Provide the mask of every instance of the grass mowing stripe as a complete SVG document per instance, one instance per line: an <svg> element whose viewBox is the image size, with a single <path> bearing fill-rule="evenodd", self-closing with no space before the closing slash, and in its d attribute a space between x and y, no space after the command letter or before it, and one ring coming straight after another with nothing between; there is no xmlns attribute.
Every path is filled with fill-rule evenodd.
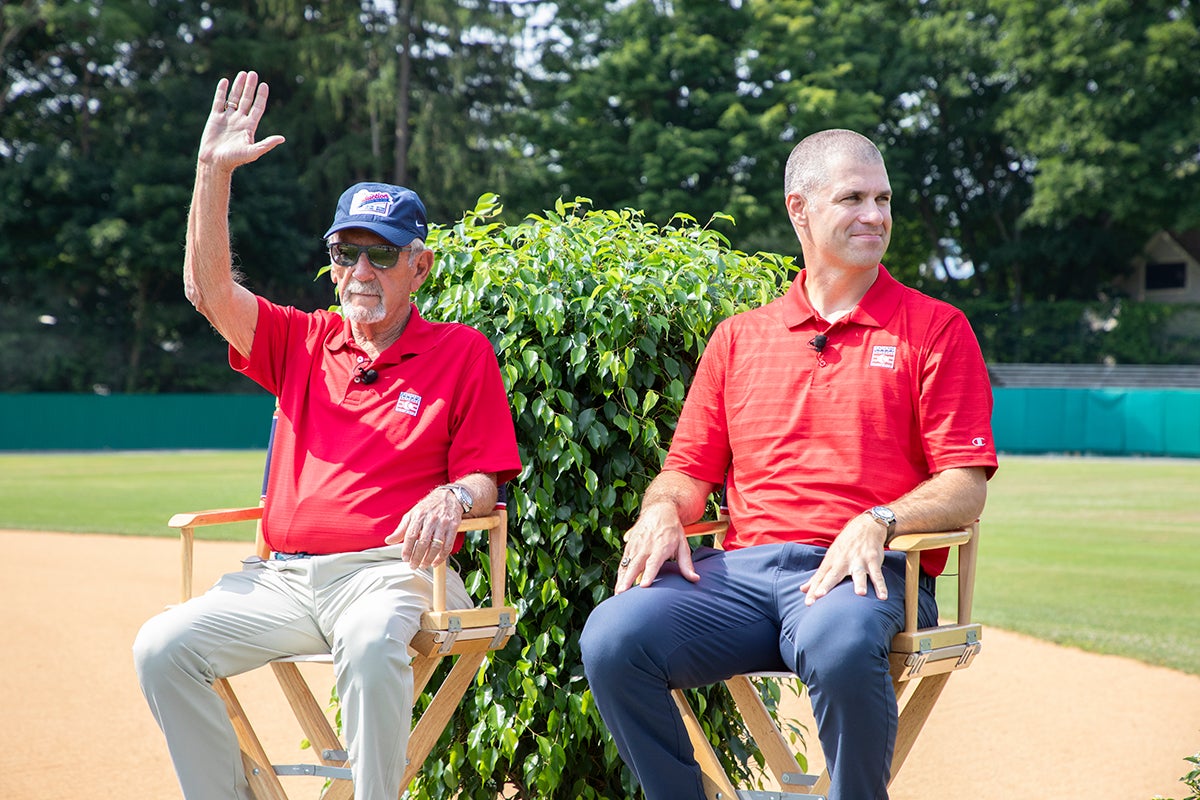
<svg viewBox="0 0 1200 800"><path fill-rule="evenodd" d="M140 452L0 455L0 528L149 535L174 535L165 523L176 512L257 504L264 456L262 451L215 451L211 452ZM202 538L253 540L253 523L242 523L196 532Z"/></svg>

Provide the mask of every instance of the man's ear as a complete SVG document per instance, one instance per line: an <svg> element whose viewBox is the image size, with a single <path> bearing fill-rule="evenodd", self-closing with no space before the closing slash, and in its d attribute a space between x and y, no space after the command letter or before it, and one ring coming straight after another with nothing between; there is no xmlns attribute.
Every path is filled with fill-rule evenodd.
<svg viewBox="0 0 1200 800"><path fill-rule="evenodd" d="M414 265L414 289L419 288L431 273L434 263L434 252L425 248L417 257Z"/></svg>
<svg viewBox="0 0 1200 800"><path fill-rule="evenodd" d="M788 215L794 227L799 227L807 224L807 204L804 197L798 193L788 193L785 199Z"/></svg>

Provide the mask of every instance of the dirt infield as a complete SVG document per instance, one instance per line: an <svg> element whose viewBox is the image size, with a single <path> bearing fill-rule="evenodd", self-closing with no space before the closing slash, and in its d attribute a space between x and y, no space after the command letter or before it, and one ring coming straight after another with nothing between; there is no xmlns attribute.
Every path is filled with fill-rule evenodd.
<svg viewBox="0 0 1200 800"><path fill-rule="evenodd" d="M99 800L103 798L176 798L180 796L160 736L141 698L132 671L130 645L141 623L177 597L178 544L164 539L0 531L0 606L6 611L0 673L4 709L0 717L0 798L51 800ZM892 792L893 800L1088 798L1092 800L1149 800L1156 794L1177 798L1187 791L1177 779L1188 770L1184 758L1200 749L1200 678L1119 658L1093 655L993 629L984 629L984 648L974 666L953 678ZM198 585L205 585L244 554L246 544L200 543L197 553ZM269 751L295 752L301 736L293 723L279 717L263 736ZM268 674L263 681L242 679L234 684L276 698ZM302 789L293 796L317 798L316 784L310 794Z"/></svg>

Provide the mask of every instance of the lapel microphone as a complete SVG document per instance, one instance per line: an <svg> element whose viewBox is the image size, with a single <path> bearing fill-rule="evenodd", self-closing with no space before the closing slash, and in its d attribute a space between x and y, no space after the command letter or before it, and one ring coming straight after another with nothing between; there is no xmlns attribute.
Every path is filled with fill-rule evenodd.
<svg viewBox="0 0 1200 800"><path fill-rule="evenodd" d="M827 335L823 334L818 334L811 339L808 343L810 347L814 349L818 354L822 352L828 341Z"/></svg>
<svg viewBox="0 0 1200 800"><path fill-rule="evenodd" d="M378 379L378 372L374 369L364 369L361 365L356 368L355 382L370 385Z"/></svg>

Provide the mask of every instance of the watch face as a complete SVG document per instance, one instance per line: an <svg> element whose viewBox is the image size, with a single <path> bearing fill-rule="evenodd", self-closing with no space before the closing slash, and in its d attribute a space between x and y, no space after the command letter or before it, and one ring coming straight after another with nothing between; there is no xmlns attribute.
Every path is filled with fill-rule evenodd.
<svg viewBox="0 0 1200 800"><path fill-rule="evenodd" d="M450 488L463 507L465 512L469 512L473 504L470 494L463 487L455 486Z"/></svg>
<svg viewBox="0 0 1200 800"><path fill-rule="evenodd" d="M895 515L889 508L882 506L877 506L871 509L871 514L881 521L891 525L896 519Z"/></svg>

